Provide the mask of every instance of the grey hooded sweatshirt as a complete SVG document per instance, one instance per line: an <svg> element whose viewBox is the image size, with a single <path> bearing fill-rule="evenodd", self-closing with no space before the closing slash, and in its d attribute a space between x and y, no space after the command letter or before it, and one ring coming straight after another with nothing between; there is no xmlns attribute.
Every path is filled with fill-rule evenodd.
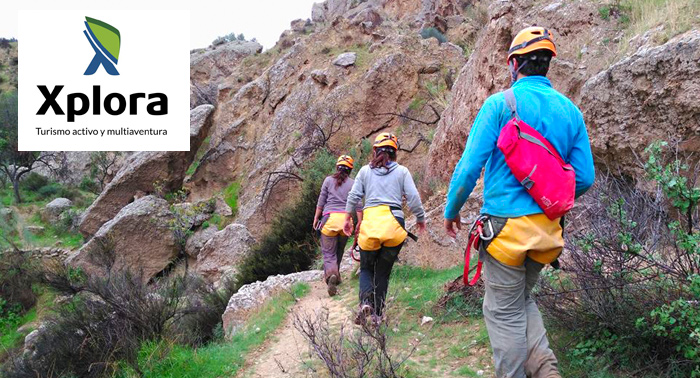
<svg viewBox="0 0 700 378"><path fill-rule="evenodd" d="M371 169L368 165L362 167L355 179L354 184L348 196L346 206L346 212L352 213L355 208L364 196L364 209L381 205L386 205L397 208L401 208L403 203L403 197L405 196L410 210L416 217L418 222L423 222L425 219L425 212L422 205L420 197L410 172L407 168L393 161L388 168L383 167Z"/></svg>

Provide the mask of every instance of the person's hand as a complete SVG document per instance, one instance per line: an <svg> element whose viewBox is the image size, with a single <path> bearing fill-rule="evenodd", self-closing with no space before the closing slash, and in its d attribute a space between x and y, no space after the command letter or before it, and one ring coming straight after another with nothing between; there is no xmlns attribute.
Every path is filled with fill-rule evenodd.
<svg viewBox="0 0 700 378"><path fill-rule="evenodd" d="M355 235L359 235L360 229L360 227L362 223L362 221L358 221L358 223L355 228Z"/></svg>
<svg viewBox="0 0 700 378"><path fill-rule="evenodd" d="M352 218L348 215L346 217L343 229L343 233L347 236L352 236L353 226L352 222Z"/></svg>
<svg viewBox="0 0 700 378"><path fill-rule="evenodd" d="M426 222L424 221L422 222L417 222L416 225L418 229L419 234L423 234L425 232L426 228Z"/></svg>
<svg viewBox="0 0 700 378"><path fill-rule="evenodd" d="M312 229L315 230L317 229L318 223L318 219L314 219L312 225Z"/></svg>
<svg viewBox="0 0 700 378"><path fill-rule="evenodd" d="M444 220L444 224L447 235L453 238L456 238L457 232L459 230L461 230L461 220L459 215L458 215L453 219L446 219Z"/></svg>

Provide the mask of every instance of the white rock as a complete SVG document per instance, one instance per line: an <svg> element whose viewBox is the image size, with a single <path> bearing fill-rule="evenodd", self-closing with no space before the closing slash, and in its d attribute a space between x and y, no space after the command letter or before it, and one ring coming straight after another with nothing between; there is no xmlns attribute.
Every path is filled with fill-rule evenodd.
<svg viewBox="0 0 700 378"><path fill-rule="evenodd" d="M333 62L333 64L339 66L344 67L348 67L355 64L357 58L357 54L354 52L345 52L347 53L340 54Z"/></svg>
<svg viewBox="0 0 700 378"><path fill-rule="evenodd" d="M222 317L225 334L229 337L245 322L247 315L263 304L273 295L278 292L289 288L294 284L300 282L309 282L320 280L323 274L322 270L311 270L292 274L271 276L264 281L258 281L242 286L237 293L232 296Z"/></svg>
<svg viewBox="0 0 700 378"><path fill-rule="evenodd" d="M429 323L433 322L434 319L432 317L424 316L421 321L421 326L422 326Z"/></svg>

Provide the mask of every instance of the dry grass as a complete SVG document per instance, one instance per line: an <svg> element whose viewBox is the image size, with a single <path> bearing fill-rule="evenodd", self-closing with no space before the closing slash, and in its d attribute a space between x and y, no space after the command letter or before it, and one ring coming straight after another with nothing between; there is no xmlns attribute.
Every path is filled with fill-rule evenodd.
<svg viewBox="0 0 700 378"><path fill-rule="evenodd" d="M621 3L622 11L628 18L623 20L629 23L626 35L626 40L636 35L643 35L645 32L660 26L664 28L654 35L653 42L660 44L679 34L683 33L700 24L700 0L628 0ZM620 48L625 51L629 48L629 44L627 43Z"/></svg>

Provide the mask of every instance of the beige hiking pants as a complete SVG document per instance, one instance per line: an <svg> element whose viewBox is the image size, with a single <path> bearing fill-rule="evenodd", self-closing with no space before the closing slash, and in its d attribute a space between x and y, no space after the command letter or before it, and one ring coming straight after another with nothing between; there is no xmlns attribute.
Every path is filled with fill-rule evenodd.
<svg viewBox="0 0 700 378"><path fill-rule="evenodd" d="M484 271L485 295L483 307L484 316L493 352L495 370L497 378L561 378L557 366L557 360L549 346L541 315L534 300L530 296L531 290L537 282L543 265L527 258L522 266L510 266L501 263L486 253L484 257Z"/></svg>

